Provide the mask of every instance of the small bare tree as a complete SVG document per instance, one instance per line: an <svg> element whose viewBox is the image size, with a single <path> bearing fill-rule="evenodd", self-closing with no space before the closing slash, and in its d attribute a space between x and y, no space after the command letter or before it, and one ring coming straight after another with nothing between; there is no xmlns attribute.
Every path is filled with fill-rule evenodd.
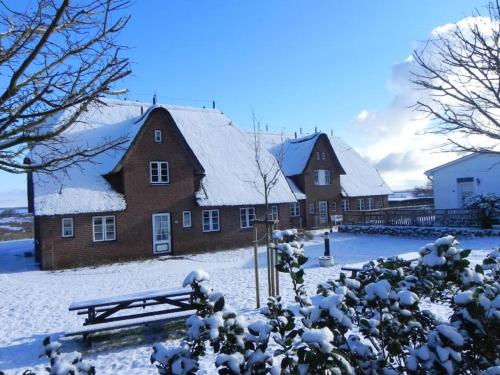
<svg viewBox="0 0 500 375"><path fill-rule="evenodd" d="M489 17L479 17L479 12L475 12L477 17L464 20L458 23L456 27L437 34L429 41L424 49L414 51L413 56L419 67L418 71L413 72L413 82L426 93L423 99L417 102L415 108L429 116L434 121L428 132L444 135L447 140L441 148L446 151L497 152L500 140L500 8L498 0L488 2L487 6Z"/></svg>
<svg viewBox="0 0 500 375"><path fill-rule="evenodd" d="M117 15L129 4L122 0L38 0L34 8L25 12L14 9L0 0L0 77L4 77L0 83L0 169L12 173L20 173L36 170L50 172L84 160L109 149L118 147L126 140L122 138L100 140L97 145L72 145L67 142L66 131L79 122L82 114L92 105L98 104L100 95L113 93L112 85L130 73L128 59L120 56L121 47L115 39L127 23L130 17ZM30 161L24 158L34 145L44 145L44 153ZM57 113L71 107L70 115L62 117Z"/></svg>
<svg viewBox="0 0 500 375"><path fill-rule="evenodd" d="M271 217L269 202L270 193L279 180L281 173L281 163L283 159L283 142L277 146L278 148L274 153L274 157L267 157L263 156L262 146L263 147L261 136L262 132L261 125L254 112L252 114L254 146L254 155L258 173L258 177L260 184L255 184L260 187L259 192L263 195L266 212L266 218L268 221ZM267 149L264 153L267 154Z"/></svg>

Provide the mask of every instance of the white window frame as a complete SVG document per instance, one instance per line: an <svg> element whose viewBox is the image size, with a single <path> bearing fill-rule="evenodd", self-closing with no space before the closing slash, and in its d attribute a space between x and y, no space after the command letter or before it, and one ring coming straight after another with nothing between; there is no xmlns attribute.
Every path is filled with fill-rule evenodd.
<svg viewBox="0 0 500 375"><path fill-rule="evenodd" d="M337 203L335 201L331 201L330 204L331 213L332 212L337 212Z"/></svg>
<svg viewBox="0 0 500 375"><path fill-rule="evenodd" d="M349 210L349 199L342 199L341 203L342 207L342 211L344 212Z"/></svg>
<svg viewBox="0 0 500 375"><path fill-rule="evenodd" d="M360 212L361 211L365 209L364 206L364 199L362 198L358 198L357 201L357 208Z"/></svg>
<svg viewBox="0 0 500 375"><path fill-rule="evenodd" d="M374 199L373 197L369 197L368 199L367 197L367 209L369 210L373 210L375 208L374 203L375 205Z"/></svg>
<svg viewBox="0 0 500 375"><path fill-rule="evenodd" d="M321 160L320 156L320 152L318 150L317 152L317 160Z"/></svg>
<svg viewBox="0 0 500 375"><path fill-rule="evenodd" d="M323 152L321 154L321 160L326 160L326 154L327 153Z"/></svg>
<svg viewBox="0 0 500 375"><path fill-rule="evenodd" d="M272 207L271 205L271 216L272 220L278 220L279 218L279 207L277 205L273 205Z"/></svg>
<svg viewBox="0 0 500 375"><path fill-rule="evenodd" d="M63 238L74 237L74 225L73 218L62 218L61 223L61 235ZM68 222L70 223L71 234L65 234L65 223Z"/></svg>
<svg viewBox="0 0 500 375"><path fill-rule="evenodd" d="M204 233L213 232L219 232L220 230L220 214L218 209L215 209L211 210L203 210L202 213L202 229ZM205 213L207 213L209 222L208 229L205 226L204 220L205 216ZM216 218L216 222L214 218L216 212L217 213Z"/></svg>
<svg viewBox="0 0 500 375"><path fill-rule="evenodd" d="M154 141L157 143L161 143L163 142L162 131L163 130L157 129L154 132Z"/></svg>
<svg viewBox="0 0 500 375"><path fill-rule="evenodd" d="M169 183L169 163L166 161L150 161L150 183L154 185L158 185L167 184ZM158 171L158 181L153 181L153 165L156 165L156 167ZM161 174L162 169L162 165L166 165L166 179L162 181L162 172Z"/></svg>
<svg viewBox="0 0 500 375"><path fill-rule="evenodd" d="M192 215L191 211L184 211L182 212L183 228L192 228Z"/></svg>
<svg viewBox="0 0 500 375"><path fill-rule="evenodd" d="M105 216L93 216L92 219L93 241L94 242L101 242L112 241L116 240L116 220L114 215L109 215ZM102 239L96 239L96 225L95 221L98 219L101 219L101 227ZM106 224L107 219L113 219L113 236L108 237L107 228L107 222Z"/></svg>
<svg viewBox="0 0 500 375"><path fill-rule="evenodd" d="M314 185L319 186L326 186L331 185L331 175L330 170L318 169L320 170L314 170Z"/></svg>
<svg viewBox="0 0 500 375"><path fill-rule="evenodd" d="M290 203L290 217L299 217L300 215L300 203L298 202L292 202L294 203Z"/></svg>
<svg viewBox="0 0 500 375"><path fill-rule="evenodd" d="M254 224L255 216L255 208L251 207L246 207L244 208L240 208L240 228L243 229L253 228Z"/></svg>

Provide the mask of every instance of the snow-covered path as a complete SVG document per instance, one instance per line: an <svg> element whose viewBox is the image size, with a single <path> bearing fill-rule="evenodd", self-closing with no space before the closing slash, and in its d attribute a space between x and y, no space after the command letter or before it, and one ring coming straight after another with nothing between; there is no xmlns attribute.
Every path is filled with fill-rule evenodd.
<svg viewBox="0 0 500 375"><path fill-rule="evenodd" d="M42 340L47 334L57 339L66 329L78 327L83 319L68 311L69 304L74 300L103 297L152 289L179 287L186 274L194 269L205 269L211 276L210 286L224 293L228 304L251 319L255 312L255 295L253 261L253 250L249 248L201 254L183 257L163 258L119 264L52 272L38 270L33 263L33 258L24 258L24 252L32 250L32 241L13 241L0 244L0 369L14 374L21 373L23 369L34 368L41 374L46 360L38 357ZM305 251L309 259L306 268L305 280L310 292L314 293L318 283L338 275L341 265L360 263L382 256L388 256L417 251L422 246L434 239L415 239L334 233L330 237L332 254L335 258L336 266L329 268L319 268L317 259L323 252L323 240L319 235L306 243ZM84 353L85 358L95 363L98 374L155 374L156 370L149 363L152 342L167 337L167 333L158 330L144 338L142 334L130 335L111 335L108 341L98 342L90 348L83 347L79 338L62 341L64 351L79 350ZM475 249L474 257L481 258L492 247L500 245L500 237L462 240L461 247ZM259 251L261 290L261 303L265 302L267 291L265 260L265 251L262 247ZM282 274L280 291L285 301L292 301L290 283Z"/></svg>

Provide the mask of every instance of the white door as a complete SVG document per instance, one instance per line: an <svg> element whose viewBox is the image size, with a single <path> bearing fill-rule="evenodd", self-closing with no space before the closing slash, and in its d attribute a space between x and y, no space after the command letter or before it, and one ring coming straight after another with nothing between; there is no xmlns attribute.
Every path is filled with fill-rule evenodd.
<svg viewBox="0 0 500 375"><path fill-rule="evenodd" d="M460 181L456 184L458 184L458 198L459 208L463 208L467 199L468 198L474 195L474 184L473 180L471 181Z"/></svg>
<svg viewBox="0 0 500 375"><path fill-rule="evenodd" d="M328 205L327 201L319 201L318 207L319 209L320 224L327 224L328 220Z"/></svg>
<svg viewBox="0 0 500 375"><path fill-rule="evenodd" d="M152 215L153 231L153 251L155 254L160 253L169 253L172 251L171 246L171 234L170 217L170 213L161 213Z"/></svg>

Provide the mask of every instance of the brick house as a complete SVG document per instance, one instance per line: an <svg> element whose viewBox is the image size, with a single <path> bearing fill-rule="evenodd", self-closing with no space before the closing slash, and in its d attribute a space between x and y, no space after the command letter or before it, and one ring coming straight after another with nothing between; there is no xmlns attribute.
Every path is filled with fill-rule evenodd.
<svg viewBox="0 0 500 375"><path fill-rule="evenodd" d="M341 215L344 211L381 209L388 207L388 194L393 193L376 169L350 146L337 137L329 136L323 133L317 133L298 138L294 135L266 133L263 137L268 149L281 161L282 169L298 201L293 220L295 225L308 228L330 227L332 215Z"/></svg>
<svg viewBox="0 0 500 375"><path fill-rule="evenodd" d="M148 105L134 102L105 99L105 104L90 108L81 119L82 125L67 136L69 144L92 145L106 139L124 135L128 140L123 147L98 155L91 160L51 174L35 173L28 175L28 201L30 210L34 214L35 250L42 269L53 269L98 263L144 258L166 254L179 254L251 245L253 238L253 218L264 218L265 212L262 181L258 177L252 135L242 131L219 110L156 105L147 109ZM385 207L390 190L373 167L350 147L337 138L329 137L322 132L297 139L290 137L284 141L275 135L262 134L265 144L260 151L265 164L280 162L281 171L269 197L270 209L280 228L296 227L309 228L330 227L332 216L346 210ZM43 158L43 146L37 145L32 151L32 158ZM59 116L72 115L70 109Z"/></svg>
<svg viewBox="0 0 500 375"><path fill-rule="evenodd" d="M82 130L69 135L71 141L91 144L107 137L126 134L130 139L123 149L106 152L83 164L73 166L49 176L36 172L28 179L31 183L29 201L34 213L36 253L42 269L53 269L98 263L151 257L157 254L177 254L250 245L253 238L253 218L264 216L265 210L260 182L257 178L254 151L246 133L237 128L223 113L217 110L166 106L154 106L143 113L142 104L124 101L106 100L107 105L94 108L84 114ZM284 176L280 173L277 185L272 189L269 199L273 214L278 218L281 228L290 226L290 205L297 201ZM33 150L32 157L40 157L44 151L41 146ZM274 161L273 156L265 150L261 157Z"/></svg>

